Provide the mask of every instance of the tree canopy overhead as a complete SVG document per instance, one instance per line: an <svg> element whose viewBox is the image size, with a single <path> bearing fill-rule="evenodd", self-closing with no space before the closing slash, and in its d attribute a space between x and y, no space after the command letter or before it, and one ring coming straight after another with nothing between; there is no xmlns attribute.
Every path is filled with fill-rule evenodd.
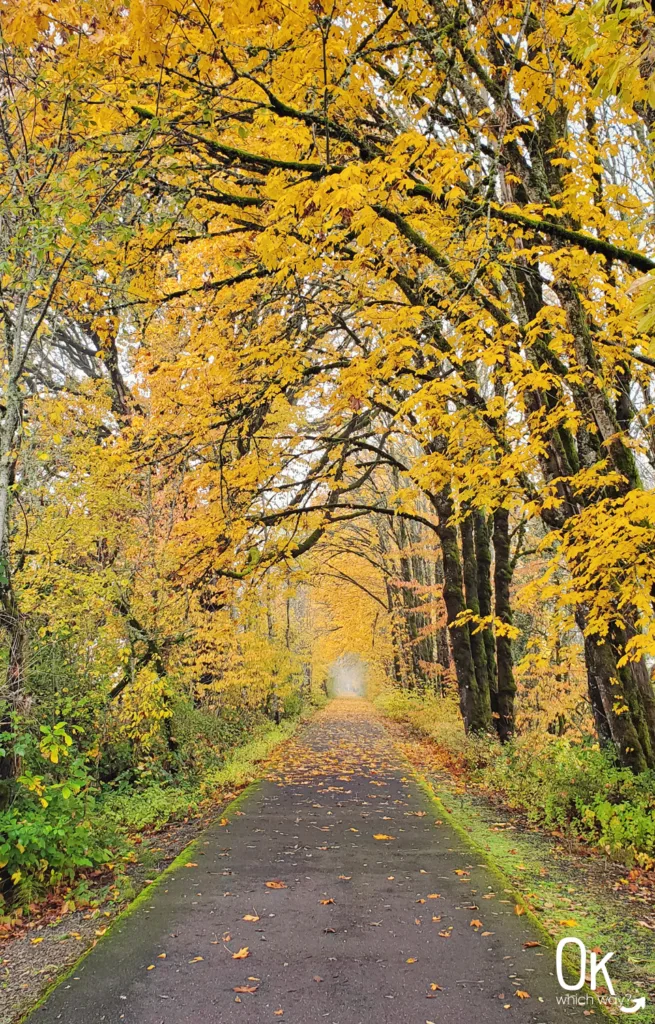
<svg viewBox="0 0 655 1024"><path fill-rule="evenodd" d="M277 711L293 688L310 687L343 652L355 652L398 685L456 697L466 731L512 739L518 727L593 735L635 771L655 767L655 704L649 668L655 649L654 380L655 18L645 3L413 0L408 3L171 0L128 4L7 0L1 3L0 241L4 416L0 430L0 596L6 640L2 776L10 793L21 770L21 721L43 697L41 651L64 650L70 671L89 682L80 727L90 735L109 714L118 735L176 758L175 709L181 700L214 711L227 700Z"/></svg>

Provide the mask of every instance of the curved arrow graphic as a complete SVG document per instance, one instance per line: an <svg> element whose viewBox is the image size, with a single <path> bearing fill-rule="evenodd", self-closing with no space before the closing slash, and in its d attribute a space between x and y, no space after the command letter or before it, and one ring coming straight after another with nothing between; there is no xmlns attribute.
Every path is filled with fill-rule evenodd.
<svg viewBox="0 0 655 1024"><path fill-rule="evenodd" d="M635 1013L644 1008L646 1004L646 1000L645 997L641 997L636 1000L632 1006L628 1007L620 1006L621 1013L628 1013L630 1014Z"/></svg>

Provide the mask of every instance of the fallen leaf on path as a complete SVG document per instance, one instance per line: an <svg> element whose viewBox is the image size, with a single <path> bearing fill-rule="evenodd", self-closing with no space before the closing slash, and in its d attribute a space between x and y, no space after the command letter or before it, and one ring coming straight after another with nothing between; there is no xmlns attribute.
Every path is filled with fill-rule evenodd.
<svg viewBox="0 0 655 1024"><path fill-rule="evenodd" d="M279 1009L275 1011L274 1010L274 1015L278 1016L282 1016L284 1014L284 1010L283 1009Z"/></svg>
<svg viewBox="0 0 655 1024"><path fill-rule="evenodd" d="M394 840L396 837L390 835L384 834L375 834L373 838L376 840Z"/></svg>
<svg viewBox="0 0 655 1024"><path fill-rule="evenodd" d="M457 875L461 877L461 876L465 876L469 874L470 873L466 870L462 869L455 869L454 872Z"/></svg>
<svg viewBox="0 0 655 1024"><path fill-rule="evenodd" d="M486 937L491 936L495 933L492 931L484 931L481 933L483 937Z"/></svg>
<svg viewBox="0 0 655 1024"><path fill-rule="evenodd" d="M333 898L328 898L319 900L320 905L325 905L334 904L335 902Z"/></svg>
<svg viewBox="0 0 655 1024"><path fill-rule="evenodd" d="M158 958L163 959L165 959L167 956L166 952L158 955Z"/></svg>
<svg viewBox="0 0 655 1024"><path fill-rule="evenodd" d="M470 926L476 928L483 927L483 923L478 919L472 919L470 922Z"/></svg>
<svg viewBox="0 0 655 1024"><path fill-rule="evenodd" d="M147 968L148 971L154 970L155 969L155 965L149 965Z"/></svg>
<svg viewBox="0 0 655 1024"><path fill-rule="evenodd" d="M232 959L244 959L250 956L249 947L243 947L237 952L232 954Z"/></svg>
<svg viewBox="0 0 655 1024"><path fill-rule="evenodd" d="M427 899L436 899L441 898L440 894L434 893L430 894L429 893Z"/></svg>
<svg viewBox="0 0 655 1024"><path fill-rule="evenodd" d="M286 889L287 885L283 881L277 880L270 881L266 881L265 886L271 889Z"/></svg>
<svg viewBox="0 0 655 1024"><path fill-rule="evenodd" d="M220 826L225 826L229 824L229 819L225 818L222 818L219 823Z"/></svg>
<svg viewBox="0 0 655 1024"><path fill-rule="evenodd" d="M339 880L351 880L352 876L339 875Z"/></svg>
<svg viewBox="0 0 655 1024"><path fill-rule="evenodd" d="M429 988L433 991L443 991L442 987L436 983L431 983Z"/></svg>
<svg viewBox="0 0 655 1024"><path fill-rule="evenodd" d="M243 918L244 921L252 922L256 922L260 920L260 917L257 915L246 914Z"/></svg>
<svg viewBox="0 0 655 1024"><path fill-rule="evenodd" d="M258 989L258 985L249 986L245 985L233 987L233 991L237 993L243 993L254 994Z"/></svg>
<svg viewBox="0 0 655 1024"><path fill-rule="evenodd" d="M187 868L193 868L198 866L198 864L194 862L189 862L185 864L186 869Z"/></svg>
<svg viewBox="0 0 655 1024"><path fill-rule="evenodd" d="M525 914L525 908L520 905L516 904L518 905L515 905L514 911L517 916L521 916Z"/></svg>
<svg viewBox="0 0 655 1024"><path fill-rule="evenodd" d="M528 992L521 990L517 990L515 994L518 998L523 999L528 999L530 998L530 994Z"/></svg>
<svg viewBox="0 0 655 1024"><path fill-rule="evenodd" d="M418 958L412 957L411 957L406 960L407 965L408 964L413 964L417 962L418 962Z"/></svg>
<svg viewBox="0 0 655 1024"><path fill-rule="evenodd" d="M314 982L319 983L323 981L323 978L317 975L313 977Z"/></svg>
<svg viewBox="0 0 655 1024"><path fill-rule="evenodd" d="M537 941L531 940L523 943L524 948L533 948L541 946L541 943Z"/></svg>
<svg viewBox="0 0 655 1024"><path fill-rule="evenodd" d="M191 964L205 960L202 956L198 956L189 961L190 965Z"/></svg>
<svg viewBox="0 0 655 1024"><path fill-rule="evenodd" d="M44 941L44 937L37 937L39 938L34 938L30 940L32 944L38 944Z"/></svg>
<svg viewBox="0 0 655 1024"><path fill-rule="evenodd" d="M450 938L451 936L451 931L449 930L439 931L439 936L445 938Z"/></svg>

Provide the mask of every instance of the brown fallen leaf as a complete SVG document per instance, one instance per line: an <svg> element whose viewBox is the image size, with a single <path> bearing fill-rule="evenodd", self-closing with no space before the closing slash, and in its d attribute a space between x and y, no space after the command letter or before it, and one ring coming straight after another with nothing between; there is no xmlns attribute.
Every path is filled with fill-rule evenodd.
<svg viewBox="0 0 655 1024"><path fill-rule="evenodd" d="M233 987L233 991L237 993L243 993L254 994L258 989L258 985L247 986L247 985Z"/></svg>
<svg viewBox="0 0 655 1024"><path fill-rule="evenodd" d="M432 921L434 922L438 922L442 920L442 915L433 915L432 917Z"/></svg>
<svg viewBox="0 0 655 1024"><path fill-rule="evenodd" d="M524 948L533 948L541 946L541 943L537 941L531 940L523 943Z"/></svg>
<svg viewBox="0 0 655 1024"><path fill-rule="evenodd" d="M483 937L486 937L494 935L494 932L490 931L484 931L481 933Z"/></svg>
<svg viewBox="0 0 655 1024"><path fill-rule="evenodd" d="M483 927L483 923L478 919L472 919L470 922L470 926L476 928Z"/></svg>
<svg viewBox="0 0 655 1024"><path fill-rule="evenodd" d="M430 983L430 987L431 991L443 991L442 987L436 983Z"/></svg>
<svg viewBox="0 0 655 1024"><path fill-rule="evenodd" d="M284 1010L283 1009L279 1009L275 1011L274 1010L274 1015L278 1016L282 1016L284 1014Z"/></svg>
<svg viewBox="0 0 655 1024"><path fill-rule="evenodd" d="M433 894L428 894L428 899L436 899L441 898L441 895L436 893L431 893Z"/></svg>
<svg viewBox="0 0 655 1024"><path fill-rule="evenodd" d="M319 900L319 904L321 905L325 905L334 904L335 900L332 898L325 898L327 899L323 899Z"/></svg>
<svg viewBox="0 0 655 1024"><path fill-rule="evenodd" d="M352 876L339 875L339 880L351 880Z"/></svg>
<svg viewBox="0 0 655 1024"><path fill-rule="evenodd" d="M313 981L317 983L319 983L323 981L323 978L317 975L313 977Z"/></svg>
<svg viewBox="0 0 655 1024"><path fill-rule="evenodd" d="M270 881L266 881L265 886L271 889L286 889L287 885L283 881L277 880Z"/></svg>
<svg viewBox="0 0 655 1024"><path fill-rule="evenodd" d="M457 875L461 877L461 876L465 876L469 874L469 872L463 869L455 869L454 872Z"/></svg>
<svg viewBox="0 0 655 1024"><path fill-rule="evenodd" d="M450 938L451 934L450 930L439 931L439 936L445 938Z"/></svg>
<svg viewBox="0 0 655 1024"><path fill-rule="evenodd" d="M232 959L244 959L250 956L249 947L246 946L241 948L238 952L232 954Z"/></svg>

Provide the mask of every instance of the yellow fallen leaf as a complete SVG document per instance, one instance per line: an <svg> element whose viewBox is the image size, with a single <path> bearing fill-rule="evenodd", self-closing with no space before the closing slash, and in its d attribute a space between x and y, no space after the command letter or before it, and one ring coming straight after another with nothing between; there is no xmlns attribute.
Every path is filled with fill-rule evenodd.
<svg viewBox="0 0 655 1024"><path fill-rule="evenodd" d="M163 959L165 959L167 956L166 952L158 955L158 958Z"/></svg>
<svg viewBox="0 0 655 1024"><path fill-rule="evenodd" d="M491 936L495 933L491 931L484 931L481 933L483 937L486 937Z"/></svg>
<svg viewBox="0 0 655 1024"><path fill-rule="evenodd" d="M573 927L577 926L577 921L574 919L566 919L559 922L561 926L569 927Z"/></svg>
<svg viewBox="0 0 655 1024"><path fill-rule="evenodd" d="M248 947L243 947L237 952L232 954L232 959L244 959L250 956L250 952Z"/></svg>
<svg viewBox="0 0 655 1024"><path fill-rule="evenodd" d="M230 823L228 818L222 818L219 823L220 826L226 826Z"/></svg>
<svg viewBox="0 0 655 1024"><path fill-rule="evenodd" d="M468 874L469 874L469 872L463 869L456 869L455 868L454 873L459 876L464 876Z"/></svg>
<svg viewBox="0 0 655 1024"><path fill-rule="evenodd" d="M273 880L271 881L266 881L265 886L271 889L283 889L287 888L287 884L282 881L278 880Z"/></svg>
<svg viewBox="0 0 655 1024"><path fill-rule="evenodd" d="M483 926L482 922L478 919L472 919L470 922L470 926L476 928L476 929Z"/></svg>
<svg viewBox="0 0 655 1024"><path fill-rule="evenodd" d="M517 916L521 916L525 914L525 908L520 905L516 904L518 905L515 905L515 913Z"/></svg>
<svg viewBox="0 0 655 1024"><path fill-rule="evenodd" d="M154 970L155 969L155 965L149 965L147 968L148 971Z"/></svg>
<svg viewBox="0 0 655 1024"><path fill-rule="evenodd" d="M257 915L246 914L243 918L244 921L252 922L256 922L260 920L259 916Z"/></svg>
<svg viewBox="0 0 655 1024"><path fill-rule="evenodd" d="M530 998L530 994L528 992L521 990L517 990L515 994L518 998L523 999L528 999Z"/></svg>
<svg viewBox="0 0 655 1024"><path fill-rule="evenodd" d="M408 964L413 964L417 962L418 962L418 958L412 957L411 957L406 960L407 965Z"/></svg>
<svg viewBox="0 0 655 1024"><path fill-rule="evenodd" d="M433 991L443 991L442 987L436 983L431 983L429 988Z"/></svg>
<svg viewBox="0 0 655 1024"><path fill-rule="evenodd" d="M334 904L335 902L333 898L328 898L326 899L322 899L318 902L322 905L325 905Z"/></svg>
<svg viewBox="0 0 655 1024"><path fill-rule="evenodd" d="M393 840L397 837L390 836L392 835L382 834L375 834L373 839L380 840Z"/></svg>
<svg viewBox="0 0 655 1024"><path fill-rule="evenodd" d="M434 893L430 894L429 893L427 899L436 899L441 898L440 894Z"/></svg>
<svg viewBox="0 0 655 1024"><path fill-rule="evenodd" d="M186 869L187 868L193 868L198 866L198 864L194 862L189 862L185 864Z"/></svg>
<svg viewBox="0 0 655 1024"><path fill-rule="evenodd" d="M189 961L190 965L191 964L205 960L202 956L198 956Z"/></svg>
<svg viewBox="0 0 655 1024"><path fill-rule="evenodd" d="M34 944L38 944L44 941L44 937L37 937L39 938L35 938L31 939L31 943Z"/></svg>
<svg viewBox="0 0 655 1024"><path fill-rule="evenodd" d="M275 1011L274 1010L274 1015L278 1016L282 1016L284 1012L283 1009L279 1009Z"/></svg>

